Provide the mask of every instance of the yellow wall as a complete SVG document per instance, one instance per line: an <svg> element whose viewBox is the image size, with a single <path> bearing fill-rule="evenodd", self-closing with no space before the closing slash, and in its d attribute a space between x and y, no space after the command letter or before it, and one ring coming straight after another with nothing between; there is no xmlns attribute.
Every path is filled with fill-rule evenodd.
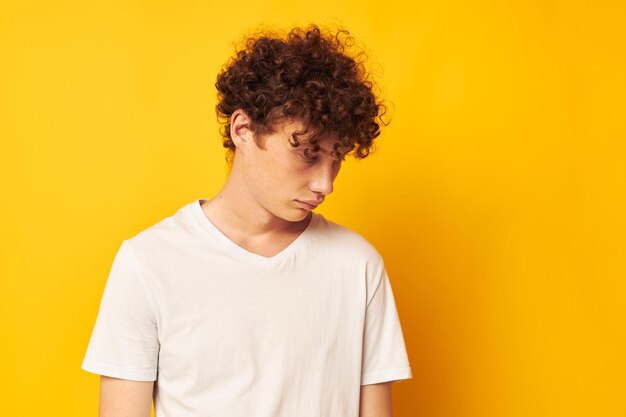
<svg viewBox="0 0 626 417"><path fill-rule="evenodd" d="M3 416L96 416L98 377L79 369L114 253L122 240L155 223L195 198L212 196L221 186L226 170L215 117L214 77L232 50L230 43L260 23L282 27L316 21L325 24L343 23L370 51L387 98L394 103L393 121L380 138L378 151L364 161L347 163L321 213L364 234L386 257L415 377L394 386L396 417L551 416L626 416L626 219L626 161L624 101L626 94L626 11L623 2L491 1L346 2L321 0L311 4L289 1L249 2L153 1L36 1L4 2L0 9L0 117L2 196L0 211L2 250L0 293L0 401Z"/></svg>

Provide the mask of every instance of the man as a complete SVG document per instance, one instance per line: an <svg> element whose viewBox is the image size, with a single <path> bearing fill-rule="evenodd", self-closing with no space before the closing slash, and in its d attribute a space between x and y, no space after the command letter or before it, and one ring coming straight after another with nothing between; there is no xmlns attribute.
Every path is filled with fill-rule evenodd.
<svg viewBox="0 0 626 417"><path fill-rule="evenodd" d="M376 100L362 65L346 54L351 39L344 30L333 36L314 26L293 30L285 36L259 36L251 38L219 75L216 85L219 93L218 114L224 124L223 135L232 168L223 189L211 199L196 199L169 217L123 242L113 262L82 369L101 375L100 417L148 417L153 399L157 417L391 417L391 383L412 377L391 286L380 253L362 237L312 211L330 194L346 153L364 159L379 131L378 119L383 108Z"/></svg>

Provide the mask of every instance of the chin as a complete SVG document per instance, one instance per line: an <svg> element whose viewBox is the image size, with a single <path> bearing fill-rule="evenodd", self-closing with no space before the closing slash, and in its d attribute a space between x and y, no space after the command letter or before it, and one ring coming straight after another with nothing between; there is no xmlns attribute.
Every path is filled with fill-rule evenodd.
<svg viewBox="0 0 626 417"><path fill-rule="evenodd" d="M308 215L308 212L304 211L302 213L290 216L285 218L285 220L287 220L291 222L298 222L302 221L306 219Z"/></svg>
<svg viewBox="0 0 626 417"><path fill-rule="evenodd" d="M294 222L298 222L302 221L307 218L309 212L305 210L301 209L298 209L291 211L288 213L284 213L284 215L280 216L282 218L287 221Z"/></svg>

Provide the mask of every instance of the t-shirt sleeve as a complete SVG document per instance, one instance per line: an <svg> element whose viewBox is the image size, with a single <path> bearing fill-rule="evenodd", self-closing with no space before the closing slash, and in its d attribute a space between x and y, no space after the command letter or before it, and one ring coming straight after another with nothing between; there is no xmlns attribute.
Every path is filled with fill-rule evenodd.
<svg viewBox="0 0 626 417"><path fill-rule="evenodd" d="M408 379L412 378L412 374L401 327L390 282L382 261L377 274L379 278L373 294L369 300L366 311L364 334L361 385Z"/></svg>
<svg viewBox="0 0 626 417"><path fill-rule="evenodd" d="M96 374L136 381L154 381L157 377L157 367L159 348L155 303L142 276L128 242L124 241L116 254L105 286L96 320L82 365L82 369Z"/></svg>

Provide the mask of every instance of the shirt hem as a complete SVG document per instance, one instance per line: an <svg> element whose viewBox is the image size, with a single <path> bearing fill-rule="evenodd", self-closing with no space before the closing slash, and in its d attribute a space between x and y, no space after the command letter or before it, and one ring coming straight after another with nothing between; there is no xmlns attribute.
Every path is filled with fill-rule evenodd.
<svg viewBox="0 0 626 417"><path fill-rule="evenodd" d="M363 374L361 381L361 385L366 385L385 382L393 381L393 382L412 378L412 372L410 367L406 367L404 368L400 368L392 369L384 371L374 372Z"/></svg>
<svg viewBox="0 0 626 417"><path fill-rule="evenodd" d="M156 381L157 377L156 371L141 371L129 369L125 369L113 366L99 364L85 359L82 364L81 369L91 373L117 378L135 381Z"/></svg>

